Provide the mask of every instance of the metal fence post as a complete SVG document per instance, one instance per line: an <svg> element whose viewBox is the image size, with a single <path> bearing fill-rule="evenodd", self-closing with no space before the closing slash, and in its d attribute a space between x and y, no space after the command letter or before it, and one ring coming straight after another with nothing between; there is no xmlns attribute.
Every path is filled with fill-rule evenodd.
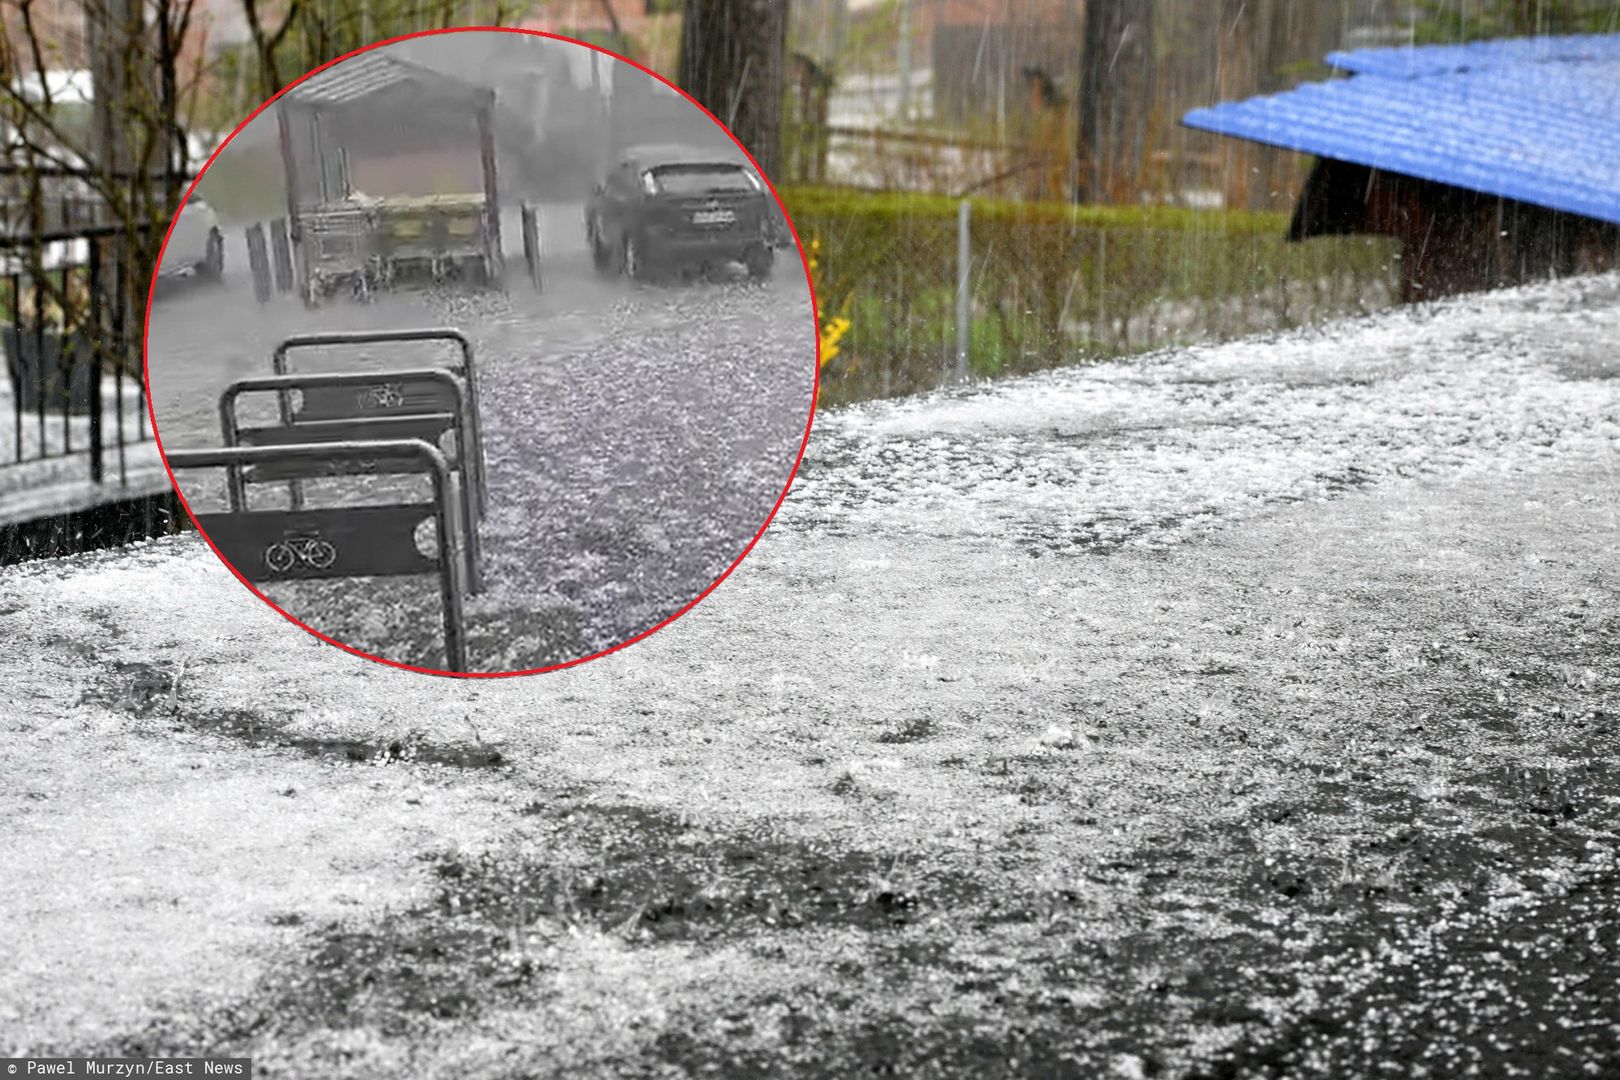
<svg viewBox="0 0 1620 1080"><path fill-rule="evenodd" d="M273 257L276 292L283 293L291 292L294 286L293 265L287 221L283 218L277 218L270 223L270 238Z"/></svg>
<svg viewBox="0 0 1620 1080"><path fill-rule="evenodd" d="M268 302L271 296L272 284L270 262L266 244L265 228L262 223L256 223L248 228L246 232L250 266L256 299L261 304Z"/></svg>
<svg viewBox="0 0 1620 1080"><path fill-rule="evenodd" d="M521 206L522 239L525 259L532 285L537 292L542 291L541 255L538 222L538 210L526 201Z"/></svg>
<svg viewBox="0 0 1620 1080"><path fill-rule="evenodd" d="M108 339L104 307L106 286L102 279L102 245L100 239L90 239L87 245L88 301L94 310L84 314L94 322L86 322L92 329L90 340L90 355L86 360L91 366L89 393L89 465L92 482L99 484L106 478L103 450L103 394L102 377L106 367ZM122 377L122 355L118 355L118 378ZM122 410L120 401L120 422Z"/></svg>
<svg viewBox="0 0 1620 1080"><path fill-rule="evenodd" d="M971 299L971 261L970 228L971 202L964 198L959 204L958 221L958 275L956 305L956 378L960 381L966 381L970 375L969 355Z"/></svg>

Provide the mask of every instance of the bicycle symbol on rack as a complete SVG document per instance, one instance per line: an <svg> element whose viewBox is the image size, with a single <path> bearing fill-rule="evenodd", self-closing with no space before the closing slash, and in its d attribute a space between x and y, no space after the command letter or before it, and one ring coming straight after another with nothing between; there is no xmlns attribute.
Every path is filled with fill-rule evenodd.
<svg viewBox="0 0 1620 1080"><path fill-rule="evenodd" d="M335 546L318 536L288 536L268 547L263 554L265 565L274 573L285 573L301 564L317 571L331 568L337 560L338 552Z"/></svg>
<svg viewBox="0 0 1620 1080"><path fill-rule="evenodd" d="M387 383L364 388L356 393L356 406L363 410L373 410L398 408L406 404L402 385L398 383Z"/></svg>

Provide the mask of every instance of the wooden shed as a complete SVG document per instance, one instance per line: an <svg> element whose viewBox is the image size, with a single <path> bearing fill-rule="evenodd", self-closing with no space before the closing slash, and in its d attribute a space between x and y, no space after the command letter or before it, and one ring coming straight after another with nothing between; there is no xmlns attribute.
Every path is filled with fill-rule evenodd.
<svg viewBox="0 0 1620 1080"><path fill-rule="evenodd" d="M1550 277L1620 267L1620 122L1620 34L1504 40L1451 46L1381 48L1331 54L1327 60L1343 77L1273 95L1196 110L1183 119L1191 127L1317 155L1289 228L1293 239L1336 233L1373 233L1401 240L1401 296L1408 302Z"/></svg>

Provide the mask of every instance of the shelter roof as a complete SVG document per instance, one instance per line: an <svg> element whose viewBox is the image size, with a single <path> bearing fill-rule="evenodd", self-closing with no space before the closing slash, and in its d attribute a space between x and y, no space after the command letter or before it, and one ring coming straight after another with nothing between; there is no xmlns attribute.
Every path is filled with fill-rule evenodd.
<svg viewBox="0 0 1620 1080"><path fill-rule="evenodd" d="M465 100L471 107L487 102L494 94L489 88L449 76L424 66L387 55L384 50L374 49L358 54L321 71L293 87L286 96L292 102L309 107L325 109L347 107L373 98L385 92L415 88L449 100Z"/></svg>

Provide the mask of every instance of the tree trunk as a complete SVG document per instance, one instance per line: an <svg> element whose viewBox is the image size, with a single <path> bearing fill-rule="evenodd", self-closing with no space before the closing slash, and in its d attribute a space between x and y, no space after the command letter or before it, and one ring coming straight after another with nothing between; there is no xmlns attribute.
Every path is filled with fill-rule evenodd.
<svg viewBox="0 0 1620 1080"><path fill-rule="evenodd" d="M1153 55L1153 0L1088 0L1085 6L1085 27L1080 75L1076 202L1098 202L1119 194L1122 186L1137 177L1146 153L1146 125L1151 109Z"/></svg>
<svg viewBox="0 0 1620 1080"><path fill-rule="evenodd" d="M132 139L142 128L143 108L154 95L144 45L146 30L141 0L96 0L85 8L93 88L97 167L112 182L132 183L140 152Z"/></svg>
<svg viewBox="0 0 1620 1080"><path fill-rule="evenodd" d="M781 148L781 112L786 58L787 0L688 0L683 25L679 82L682 87L728 126L769 177L777 177Z"/></svg>
<svg viewBox="0 0 1620 1080"><path fill-rule="evenodd" d="M95 125L92 179L120 232L103 250L100 280L90 286L99 291L97 321L102 331L99 362L138 372L140 363L139 339L149 268L156 263L168 217L177 209L179 191L170 202L167 190L178 186L179 177L164 178L171 170L172 142L178 122L163 110L176 104L163 96L143 0L90 0L84 7L92 73Z"/></svg>

